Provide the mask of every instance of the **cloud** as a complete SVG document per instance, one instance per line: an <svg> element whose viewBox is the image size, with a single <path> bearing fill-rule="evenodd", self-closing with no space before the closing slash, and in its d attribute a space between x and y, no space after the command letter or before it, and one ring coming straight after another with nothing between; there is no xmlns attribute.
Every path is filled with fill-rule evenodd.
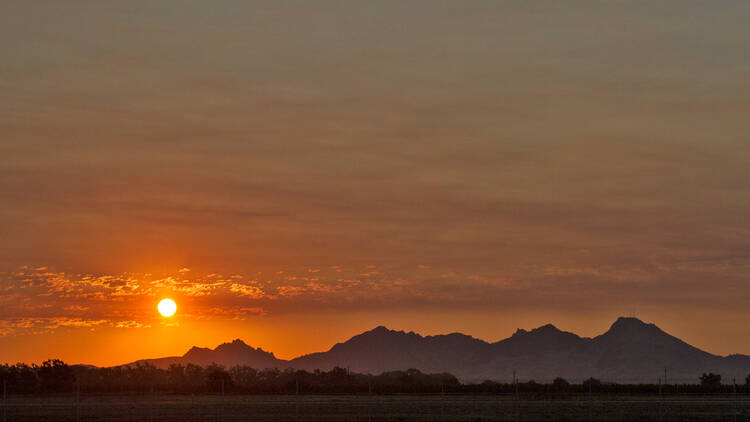
<svg viewBox="0 0 750 422"><path fill-rule="evenodd" d="M267 315L267 311L260 307L213 307L202 312L202 315L215 316L232 317L232 319L240 319L244 320L247 316L260 316Z"/></svg>
<svg viewBox="0 0 750 422"><path fill-rule="evenodd" d="M239 295L255 299L259 299L265 297L266 293L260 288L256 286L252 285L234 283L230 285L230 291Z"/></svg>
<svg viewBox="0 0 750 422"><path fill-rule="evenodd" d="M127 321L118 321L114 323L114 327L119 328L150 328L150 325L145 325L139 322L131 320Z"/></svg>
<svg viewBox="0 0 750 422"><path fill-rule="evenodd" d="M190 271L189 277L178 269L171 274L134 273L105 274L56 272L50 267L42 271L26 268L0 274L0 322L0 332L5 336L20 333L42 334L62 329L90 329L100 327L139 329L154 326L160 320L154 309L156 301L166 295L176 298L182 309L191 311L180 314L184 321L195 319L233 320L266 315L313 312L321 306L342 311L372 309L381 311L418 309L432 307L472 310L523 307L530 303L545 308L603 308L614 301L621 303L661 303L670 304L689 303L726 308L745 306L741 301L731 303L716 289L708 288L702 281L708 272L736 290L743 287L744 279L736 274L737 268L750 269L750 260L745 255L705 256L699 254L652 263L639 262L601 265L582 263L562 263L555 265L528 265L492 272L479 268L473 271L464 271L443 266L418 264L392 267L386 264L353 266L323 266L276 269L248 274L211 271ZM587 300L581 301L581 292L585 292Z"/></svg>
<svg viewBox="0 0 750 422"><path fill-rule="evenodd" d="M0 335L4 336L20 334L44 334L49 333L61 328L93 328L111 323L105 319L96 320L91 320L79 318L55 317L49 318L17 318L0 320Z"/></svg>

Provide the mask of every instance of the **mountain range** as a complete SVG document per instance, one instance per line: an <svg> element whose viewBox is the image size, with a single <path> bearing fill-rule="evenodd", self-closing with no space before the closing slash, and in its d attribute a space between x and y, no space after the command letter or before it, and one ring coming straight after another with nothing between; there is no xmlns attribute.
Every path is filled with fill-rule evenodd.
<svg viewBox="0 0 750 422"><path fill-rule="evenodd" d="M140 360L164 369L172 363L206 365L216 363L224 366L245 365L257 368L293 368L307 370L329 370L336 366L348 368L354 372L378 374L385 371L415 368L425 372L449 372L465 382L480 382L484 380L510 382L515 371L519 380L549 381L559 376L575 383L592 376L606 382L631 383L656 383L666 375L668 383L696 383L703 372L719 373L725 382L744 382L750 371L750 355L719 356L700 350L663 331L658 327L635 318L620 317L616 320L607 332L593 338L583 337L560 330L550 324L527 331L519 328L510 338L491 343L460 333L430 336L422 336L413 332L395 331L382 326L355 336L325 352L314 353L287 360L278 359L272 353L249 346L240 340L222 344L214 349L193 347L182 356Z"/></svg>

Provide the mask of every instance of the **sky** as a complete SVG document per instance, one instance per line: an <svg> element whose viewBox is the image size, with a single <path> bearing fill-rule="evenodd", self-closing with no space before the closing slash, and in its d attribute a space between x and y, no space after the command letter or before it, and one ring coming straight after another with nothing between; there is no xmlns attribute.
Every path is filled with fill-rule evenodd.
<svg viewBox="0 0 750 422"><path fill-rule="evenodd" d="M491 341L547 323L590 337L604 332L618 316L637 316L713 354L750 353L747 325L750 294L750 54L750 3L744 0L586 1L271 1L4 1L0 5L0 362L39 362L50 357L102 366L183 353L191 346L213 347L236 338L285 358L322 350L376 325L430 335L458 331ZM174 298L179 309L173 318L161 318L155 306L164 297Z"/></svg>

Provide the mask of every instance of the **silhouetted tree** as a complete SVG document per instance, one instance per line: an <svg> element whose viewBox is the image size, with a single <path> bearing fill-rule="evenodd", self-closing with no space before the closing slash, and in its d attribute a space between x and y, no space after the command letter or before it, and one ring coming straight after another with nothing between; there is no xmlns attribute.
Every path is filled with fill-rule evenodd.
<svg viewBox="0 0 750 422"><path fill-rule="evenodd" d="M590 377L589 379L585 380L584 380L582 384L586 391L597 389L601 388L602 384L602 382L596 378Z"/></svg>
<svg viewBox="0 0 750 422"><path fill-rule="evenodd" d="M176 391L184 390L186 383L185 367L180 364L171 364L167 370L167 385L171 390Z"/></svg>
<svg viewBox="0 0 750 422"><path fill-rule="evenodd" d="M60 392L71 391L74 385L75 381L73 370L66 364L62 361L57 359L49 360L43 362L42 366L38 368L37 373L40 382L40 386L43 391L52 392Z"/></svg>
<svg viewBox="0 0 750 422"><path fill-rule="evenodd" d="M25 393L33 392L36 389L38 381L36 372L38 368L37 366L29 366L23 363L19 363L11 366L6 364L0 367L0 379L6 381L9 391Z"/></svg>
<svg viewBox="0 0 750 422"><path fill-rule="evenodd" d="M721 386L721 375L717 374L709 373L703 373L700 378L701 385L705 388L717 388Z"/></svg>
<svg viewBox="0 0 750 422"><path fill-rule="evenodd" d="M221 392L222 388L227 391L230 390L233 385L231 375L224 368L224 367L216 364L212 364L206 368L205 372L206 374L206 384L208 391L217 392Z"/></svg>
<svg viewBox="0 0 750 422"><path fill-rule="evenodd" d="M184 370L186 383L185 386L186 391L200 391L205 385L205 373L203 367L197 365L191 364L186 365Z"/></svg>
<svg viewBox="0 0 750 422"><path fill-rule="evenodd" d="M553 380L552 385L555 391L565 391L570 387L570 383L568 381L561 377L557 377Z"/></svg>
<svg viewBox="0 0 750 422"><path fill-rule="evenodd" d="M129 368L129 379L132 389L140 391L147 391L157 386L160 382L161 371L152 364L145 362L138 362L136 365Z"/></svg>
<svg viewBox="0 0 750 422"><path fill-rule="evenodd" d="M233 380L235 386L240 390L252 392L260 391L258 383L258 372L256 369L246 366L236 366L231 368L229 372Z"/></svg>

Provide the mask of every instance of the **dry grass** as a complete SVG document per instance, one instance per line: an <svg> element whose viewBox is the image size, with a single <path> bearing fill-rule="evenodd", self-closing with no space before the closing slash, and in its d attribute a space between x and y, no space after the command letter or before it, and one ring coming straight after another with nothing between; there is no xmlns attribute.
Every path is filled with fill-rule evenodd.
<svg viewBox="0 0 750 422"><path fill-rule="evenodd" d="M173 421L177 422L198 421L387 421L413 420L430 421L436 420L454 421L563 421L586 420L629 421L633 420L694 421L714 420L718 421L750 419L750 401L731 397L673 397L663 400L653 397L597 396L590 401L584 396L560 400L516 400L512 397L485 395L441 396L409 395L381 396L267 396L229 395L224 397L213 395L99 395L82 397L78 405L73 395L53 396L13 396L8 399L5 420L0 422L33 421Z"/></svg>

